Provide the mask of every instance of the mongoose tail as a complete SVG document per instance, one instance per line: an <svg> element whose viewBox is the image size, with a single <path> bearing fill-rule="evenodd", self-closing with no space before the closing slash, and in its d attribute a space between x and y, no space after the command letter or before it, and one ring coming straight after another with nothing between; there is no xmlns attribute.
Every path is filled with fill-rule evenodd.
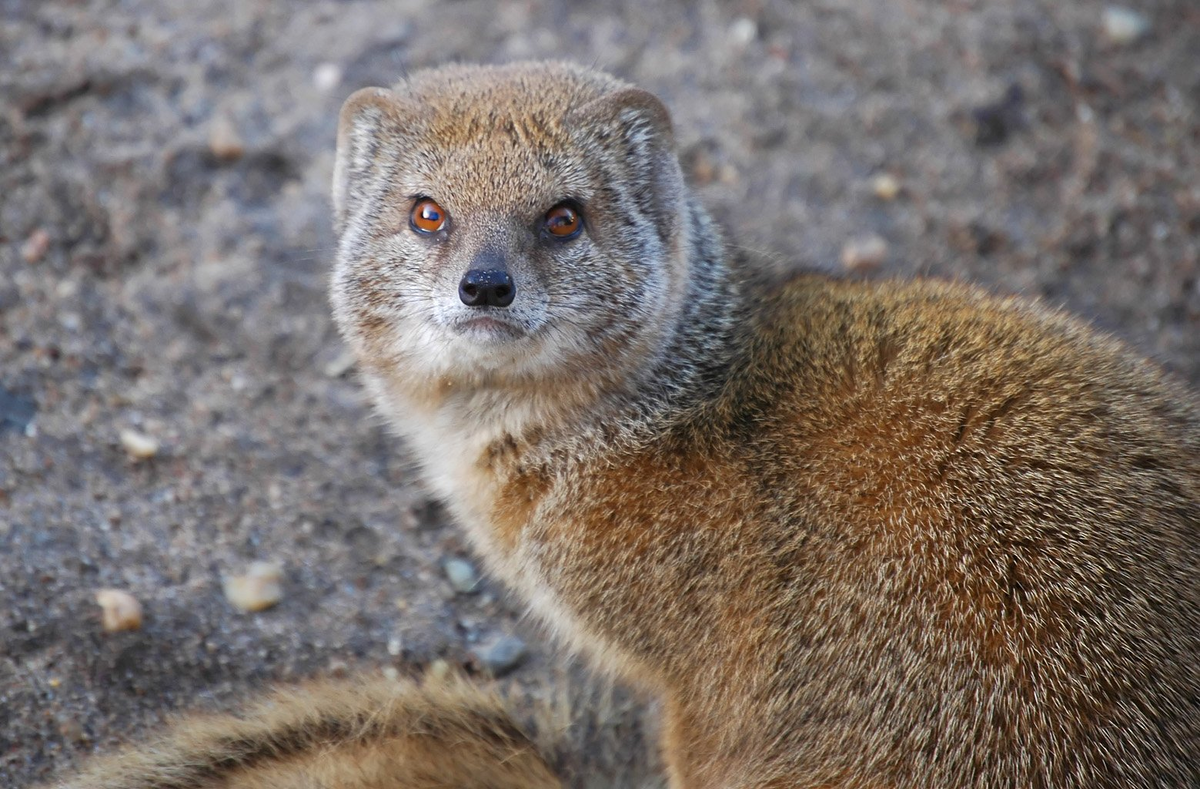
<svg viewBox="0 0 1200 789"><path fill-rule="evenodd" d="M186 719L158 739L143 743L91 765L85 772L58 785L58 789L360 789L561 789L561 784L534 745L513 720L500 696L456 678L401 683L383 678L317 682L279 690L235 715L213 715Z"/></svg>

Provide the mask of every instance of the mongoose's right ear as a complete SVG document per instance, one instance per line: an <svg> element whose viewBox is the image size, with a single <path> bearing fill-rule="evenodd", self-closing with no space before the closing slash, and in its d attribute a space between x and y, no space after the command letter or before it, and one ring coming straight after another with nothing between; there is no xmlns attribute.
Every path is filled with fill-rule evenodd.
<svg viewBox="0 0 1200 789"><path fill-rule="evenodd" d="M348 219L372 193L379 177L389 164L394 164L406 140L412 136L420 115L419 107L391 90L373 87L360 89L348 98L341 109L338 128L332 194L334 213L335 231L340 237Z"/></svg>

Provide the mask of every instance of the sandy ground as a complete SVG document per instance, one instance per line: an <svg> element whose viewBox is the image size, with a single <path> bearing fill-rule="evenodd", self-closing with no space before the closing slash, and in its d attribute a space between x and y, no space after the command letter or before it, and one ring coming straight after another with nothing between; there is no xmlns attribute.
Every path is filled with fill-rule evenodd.
<svg viewBox="0 0 1200 789"><path fill-rule="evenodd" d="M167 710L232 702L267 682L359 668L413 672L437 657L475 669L475 651L506 633L527 640L532 655L513 676L537 690L556 664L542 635L492 581L476 594L456 594L442 571L446 558L471 556L462 537L415 482L403 448L372 418L328 315L324 286L332 254L327 194L337 108L350 91L443 61L567 57L603 66L660 94L673 110L685 167L735 244L778 253L779 264L840 268L847 243L865 248L849 262L882 275L929 274L969 279L1065 305L1128 340L1196 386L1200 380L1200 10L1194 0L1140 2L1149 29L1134 42L1115 41L1104 31L1102 3L1007 0L648 2L264 2L252 0L126 0L122 2L0 1L0 785L27 785L154 726ZM260 559L283 564L284 600L261 614L238 613L222 595L221 580ZM104 635L92 593L103 586L129 590L146 606L141 631ZM162 445L153 459L132 461L118 436L137 429ZM614 750L610 763L641 758L631 745Z"/></svg>

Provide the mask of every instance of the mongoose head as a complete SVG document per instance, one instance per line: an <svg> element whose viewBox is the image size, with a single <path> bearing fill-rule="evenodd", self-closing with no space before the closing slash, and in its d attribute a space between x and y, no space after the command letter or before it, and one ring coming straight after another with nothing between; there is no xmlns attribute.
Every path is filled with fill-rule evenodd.
<svg viewBox="0 0 1200 789"><path fill-rule="evenodd" d="M452 66L418 73L394 89L368 88L351 95L340 114L333 194L339 249L332 289L336 318L373 382L415 394L492 388L530 390L563 384L599 391L621 385L663 348L688 290L679 283L689 276L687 194L675 153L668 112L655 97L605 74L564 63L525 63L500 66Z"/></svg>

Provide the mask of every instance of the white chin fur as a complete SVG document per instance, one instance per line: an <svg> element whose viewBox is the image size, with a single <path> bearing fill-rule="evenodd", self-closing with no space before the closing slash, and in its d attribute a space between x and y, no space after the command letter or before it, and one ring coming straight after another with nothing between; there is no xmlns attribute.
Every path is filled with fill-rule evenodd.
<svg viewBox="0 0 1200 789"><path fill-rule="evenodd" d="M547 325L534 332L515 330L510 326L492 325L485 323L464 325L461 321L456 324L445 325L429 322L394 327L391 345L404 360L403 365L407 374L425 376L431 379L457 379L465 382L495 375L511 380L521 378L536 379L558 369L573 356L583 350L580 343Z"/></svg>

